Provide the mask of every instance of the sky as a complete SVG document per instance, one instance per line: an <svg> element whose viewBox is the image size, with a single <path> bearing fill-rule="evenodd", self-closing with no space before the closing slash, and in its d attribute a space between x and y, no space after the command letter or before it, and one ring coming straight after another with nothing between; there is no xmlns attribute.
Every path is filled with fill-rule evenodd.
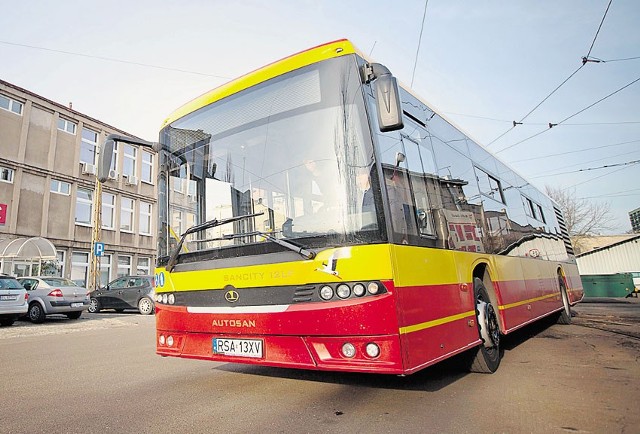
<svg viewBox="0 0 640 434"><path fill-rule="evenodd" d="M640 81L640 2L633 0L546 0L526 1L468 0L336 1L332 0L250 1L186 0L67 0L63 2L0 0L0 78L64 105L73 104L73 109L149 141L157 141L160 125L169 114L188 101L236 77L301 50L341 38L349 38L364 54L388 67L401 83L409 86L423 100L539 188L549 186L566 190L577 198L610 206L612 218L607 235L631 231L628 212L640 207ZM582 62L584 56L601 62Z"/></svg>

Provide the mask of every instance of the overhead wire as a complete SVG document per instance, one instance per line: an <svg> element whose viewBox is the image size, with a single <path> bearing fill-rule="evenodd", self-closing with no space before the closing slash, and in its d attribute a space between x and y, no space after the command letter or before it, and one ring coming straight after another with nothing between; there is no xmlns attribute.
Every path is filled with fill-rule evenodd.
<svg viewBox="0 0 640 434"><path fill-rule="evenodd" d="M182 69L149 64L144 63L119 59L96 55L87 54L43 47L0 40L0 44L15 46L39 50L64 54L68 55L77 56L96 59L100 60L120 63L165 70L198 75L212 77L227 80L231 79L230 77Z"/></svg>
<svg viewBox="0 0 640 434"><path fill-rule="evenodd" d="M514 160L510 163L515 163L535 160L542 159L564 155L576 153L585 152L593 150L606 148L628 144L633 143L640 142L640 139L635 140L606 145L576 150L553 154L544 155L544 156L534 157L518 160Z"/></svg>
<svg viewBox="0 0 640 434"><path fill-rule="evenodd" d="M425 0L425 4L424 9L422 21L416 52L413 69L411 81L410 86L413 87L413 85L415 74L417 63L419 51L420 49L423 32L426 15L428 3L429 0Z"/></svg>
<svg viewBox="0 0 640 434"><path fill-rule="evenodd" d="M547 128L535 134L497 151L494 152L497 154L503 152L516 146L540 135L550 130L554 127L563 124L565 121L570 119L605 100L639 81L640 81L640 76L638 78L609 94L575 113L556 123L549 123Z"/></svg>
<svg viewBox="0 0 640 434"><path fill-rule="evenodd" d="M518 125L522 124L522 122L543 104L547 100L565 84L583 68L587 62L585 60L590 55L606 16L612 1L610 0L596 32L586 57L583 57L582 65L573 72L548 95L532 109L518 122L514 121L512 127L494 139L486 145L488 147L514 129ZM531 137L526 139L526 141L543 133L541 132ZM521 141L516 144L522 143ZM509 147L515 146L515 144L511 146Z"/></svg>

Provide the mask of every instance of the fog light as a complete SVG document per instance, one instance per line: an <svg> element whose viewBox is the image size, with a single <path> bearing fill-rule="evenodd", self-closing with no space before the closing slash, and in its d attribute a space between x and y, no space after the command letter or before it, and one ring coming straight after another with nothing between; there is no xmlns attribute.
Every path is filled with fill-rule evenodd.
<svg viewBox="0 0 640 434"><path fill-rule="evenodd" d="M326 285L320 289L320 297L325 300L330 300L333 296L334 292L332 288L330 286Z"/></svg>
<svg viewBox="0 0 640 434"><path fill-rule="evenodd" d="M172 305L175 303L175 295L173 294L169 294L168 297L168 303Z"/></svg>
<svg viewBox="0 0 640 434"><path fill-rule="evenodd" d="M349 343L344 343L341 350L344 357L351 358L355 357L356 351L355 347L353 344Z"/></svg>
<svg viewBox="0 0 640 434"><path fill-rule="evenodd" d="M336 292L339 298L345 299L349 297L351 292L351 290L348 285L344 284L340 284L337 288Z"/></svg>
<svg viewBox="0 0 640 434"><path fill-rule="evenodd" d="M174 340L172 336L168 336L166 340L167 344L169 347L173 346Z"/></svg>
<svg viewBox="0 0 640 434"><path fill-rule="evenodd" d="M354 294L359 297L363 296L364 295L366 291L365 286L360 283L358 283L354 285L353 290Z"/></svg>
<svg viewBox="0 0 640 434"><path fill-rule="evenodd" d="M158 341L161 346L165 345L165 337L164 335L160 335Z"/></svg>
<svg viewBox="0 0 640 434"><path fill-rule="evenodd" d="M378 283L374 282L370 282L372 283L369 283L367 289L370 294L374 295L378 293L379 291L379 287Z"/></svg>
<svg viewBox="0 0 640 434"><path fill-rule="evenodd" d="M374 358L378 357L380 354L380 349L378 345L374 343L368 343L366 346L366 352L369 357Z"/></svg>

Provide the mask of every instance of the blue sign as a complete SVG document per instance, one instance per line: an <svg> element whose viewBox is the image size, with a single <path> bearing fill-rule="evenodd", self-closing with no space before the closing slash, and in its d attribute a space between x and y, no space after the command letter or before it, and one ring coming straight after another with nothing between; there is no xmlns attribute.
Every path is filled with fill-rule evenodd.
<svg viewBox="0 0 640 434"><path fill-rule="evenodd" d="M94 242L94 255L98 257L99 257L103 256L104 252L104 243L100 242L96 242L95 244Z"/></svg>

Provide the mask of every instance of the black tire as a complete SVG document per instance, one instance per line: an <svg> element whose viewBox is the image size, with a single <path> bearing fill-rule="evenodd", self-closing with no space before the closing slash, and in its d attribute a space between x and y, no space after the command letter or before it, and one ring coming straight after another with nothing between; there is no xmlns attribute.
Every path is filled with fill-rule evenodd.
<svg viewBox="0 0 640 434"><path fill-rule="evenodd" d="M96 313L100 312L101 308L100 303L97 299L91 297L90 302L88 309L88 312L92 313Z"/></svg>
<svg viewBox="0 0 640 434"><path fill-rule="evenodd" d="M73 311L75 312L70 312L65 315L70 319L75 320L80 318L82 313L82 311Z"/></svg>
<svg viewBox="0 0 640 434"><path fill-rule="evenodd" d="M563 308L558 314L556 322L559 324L570 325L572 321L571 318L571 308L568 297L565 280L563 276L559 275L558 278L561 296L563 304Z"/></svg>
<svg viewBox="0 0 640 434"><path fill-rule="evenodd" d="M12 326L16 319L13 317L7 317L9 318L4 318L0 319L0 326Z"/></svg>
<svg viewBox="0 0 640 434"><path fill-rule="evenodd" d="M146 315L150 315L154 313L154 305L153 301L149 298L148 297L144 297L139 300L138 305L138 309L140 314Z"/></svg>
<svg viewBox="0 0 640 434"><path fill-rule="evenodd" d="M481 345L472 351L469 369L471 372L482 373L494 373L499 367L502 356L502 351L500 347L500 331L497 314L489 299L488 293L483 283L479 278L474 278L474 295L476 315L476 322L479 335L483 342Z"/></svg>
<svg viewBox="0 0 640 434"><path fill-rule="evenodd" d="M44 322L46 315L44 309L38 302L34 302L30 304L28 312L28 316L31 322L36 324Z"/></svg>

